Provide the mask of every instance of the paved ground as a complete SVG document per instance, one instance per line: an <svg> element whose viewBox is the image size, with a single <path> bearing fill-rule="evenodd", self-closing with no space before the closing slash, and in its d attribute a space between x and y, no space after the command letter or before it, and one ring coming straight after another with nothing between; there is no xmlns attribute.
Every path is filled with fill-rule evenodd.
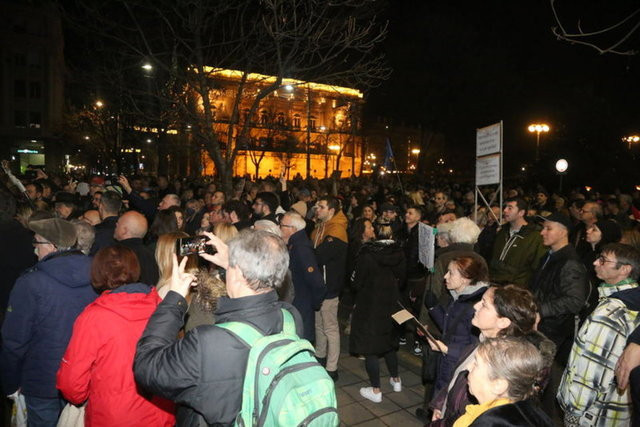
<svg viewBox="0 0 640 427"><path fill-rule="evenodd" d="M382 403L374 403L360 396L359 388L370 386L364 366L364 361L348 354L348 336L342 335L342 351L339 362L339 379L336 383L336 388L341 426L395 426L410 427L423 425L413 416L415 409L422 404L424 389L420 379L421 359L409 353L411 346L401 346L398 356L399 360L399 374L402 380L403 390L398 393L393 392L392 387L389 383L389 375L383 359L380 360L382 399Z"/></svg>

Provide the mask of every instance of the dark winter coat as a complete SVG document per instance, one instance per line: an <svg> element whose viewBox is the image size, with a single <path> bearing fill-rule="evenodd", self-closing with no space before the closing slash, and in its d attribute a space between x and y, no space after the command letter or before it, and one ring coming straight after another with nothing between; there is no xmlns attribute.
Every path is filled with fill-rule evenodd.
<svg viewBox="0 0 640 427"><path fill-rule="evenodd" d="M95 234L95 239L90 251L89 255L93 256L102 248L114 245L116 242L113 237L117 222L119 218L118 216L111 216L106 218L100 223L94 226Z"/></svg>
<svg viewBox="0 0 640 427"><path fill-rule="evenodd" d="M228 331L212 325L202 325L188 332L182 340L175 340L182 326L187 307L187 301L176 292L170 291L151 317L138 344L134 364L134 374L137 382L151 392L178 403L177 422L178 426L200 426L204 423L219 425L232 425L241 407L243 385L249 349ZM298 336L303 334L302 321L296 309L288 304L279 302L276 291L239 298L223 297L219 299L215 317L217 322L241 321L250 323L265 334L279 333L283 327L281 307L288 309L294 315Z"/></svg>
<svg viewBox="0 0 640 427"><path fill-rule="evenodd" d="M574 327L574 317L584 307L588 291L588 283L587 272L573 246L569 245L551 254L547 261L547 254L540 260L540 265L534 274L530 287L531 290L538 300L539 304L541 319L539 330L558 346L559 356L561 361L569 356L560 348L565 341L573 339Z"/></svg>
<svg viewBox="0 0 640 427"><path fill-rule="evenodd" d="M438 369L434 388L436 392L447 385L458 362L463 354L463 350L469 346L478 342L479 331L470 324L475 312L473 307L482 297L487 288L486 284L481 282L473 285L475 289L470 293L460 295L455 301L449 293L444 295L440 303L429 311L430 316L442 332L442 340L449 349L446 355L439 354Z"/></svg>
<svg viewBox="0 0 640 427"><path fill-rule="evenodd" d="M346 261L348 249L347 226L348 221L344 214L340 211L329 220L318 224L311 234L311 240L314 246L318 265L322 269L327 289L325 299L331 299L339 296L344 284L346 276Z"/></svg>
<svg viewBox="0 0 640 427"><path fill-rule="evenodd" d="M138 238L130 238L118 242L118 244L125 246L133 250L137 257L140 265L140 272L141 272L139 281L150 286L156 286L159 279L159 269L154 254L144 243L142 239Z"/></svg>
<svg viewBox="0 0 640 427"><path fill-rule="evenodd" d="M398 348L398 338L393 320L390 316L401 308L397 303L399 296L399 287L403 280L406 269L404 254L399 245L391 240L367 243L362 246L356 261L352 285L357 292L356 300L352 318L350 340L350 352L365 355L379 355Z"/></svg>
<svg viewBox="0 0 640 427"><path fill-rule="evenodd" d="M10 293L18 277L28 268L36 264L37 258L34 253L34 248L32 244L33 232L27 229L14 219L4 222L0 222L0 257L0 319L7 305Z"/></svg>
<svg viewBox="0 0 640 427"><path fill-rule="evenodd" d="M405 253L407 273L406 275L407 279L418 279L424 277L426 273L426 269L419 261L419 227L417 223L411 230L407 230L406 225L403 231L403 240L402 245Z"/></svg>
<svg viewBox="0 0 640 427"><path fill-rule="evenodd" d="M98 296L90 283L90 273L91 259L78 251L66 251L49 254L18 279L11 293L6 315L2 328L2 352L0 356L0 369L2 376L4 393L11 394L20 387L24 395L46 398L58 397L55 377L62 357L70 339L74 322L83 309Z"/></svg>
<svg viewBox="0 0 640 427"><path fill-rule="evenodd" d="M291 235L287 244L290 256L290 262L289 267L294 288L295 294L292 304L299 311L303 321L304 327L304 333L303 338L313 342L315 341L315 311L319 310L326 293L326 287L323 280L322 274L319 269L312 244L303 229Z"/></svg>
<svg viewBox="0 0 640 427"><path fill-rule="evenodd" d="M150 317L161 300L154 288L139 282L122 286L112 291L106 291L85 309L78 317L74 325L73 334L57 374L57 386L67 400L75 404L80 404L89 399L86 409L85 426L107 426L111 425L128 426L150 425L171 427L175 423L174 404L167 400L151 396L140 391L134 379L132 368L136 345Z"/></svg>
<svg viewBox="0 0 640 427"><path fill-rule="evenodd" d="M483 413L470 424L471 427L552 427L553 423L543 410L536 404L533 399L525 400L491 408Z"/></svg>

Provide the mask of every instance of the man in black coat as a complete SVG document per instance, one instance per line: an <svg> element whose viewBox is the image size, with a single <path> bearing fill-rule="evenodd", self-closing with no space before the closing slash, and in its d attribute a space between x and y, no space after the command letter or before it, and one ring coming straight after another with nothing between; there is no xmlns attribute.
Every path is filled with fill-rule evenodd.
<svg viewBox="0 0 640 427"><path fill-rule="evenodd" d="M143 239L147 232L148 224L145 216L136 211L129 211L122 215L117 222L114 232L114 238L118 243L131 249L136 253L141 269L140 282L152 286L156 286L159 279L159 275L158 266L153 253L144 245Z"/></svg>
<svg viewBox="0 0 640 427"><path fill-rule="evenodd" d="M189 331L183 339L175 339L182 327L188 304L185 298L194 279L192 275L184 274L185 260L172 280L168 294L152 316L138 344L134 364L135 379L145 390L178 403L177 425L232 425L241 408L243 386L249 348L227 331L215 325L204 325ZM303 333L302 322L296 309L279 300L274 287L283 281L287 270L289 257L282 239L266 231L245 230L229 242L228 247L214 235L207 233L211 243L218 250L214 256L203 254L201 256L226 270L226 287L228 296L219 298L215 315L217 323L236 321L249 323L267 335L279 333L283 327L281 307L289 310L294 317L298 336ZM246 278L252 277L251 283Z"/></svg>
<svg viewBox="0 0 640 427"><path fill-rule="evenodd" d="M538 217L544 221L542 232L543 244L551 249L540 261L539 265L532 277L530 289L538 300L541 320L537 329L556 344L557 350L550 376L550 381L544 392L542 400L545 411L554 418L562 419L555 397L564 368L566 366L573 342L577 315L585 305L588 291L588 274L575 249L569 242L569 235L572 225L568 217L560 213L553 213L546 217Z"/></svg>
<svg viewBox="0 0 640 427"><path fill-rule="evenodd" d="M118 219L118 215L122 206L122 198L116 191L105 191L102 196L98 206L98 210L102 221L94 227L95 231L95 239L90 251L89 255L93 256L101 249L115 244L114 233Z"/></svg>
<svg viewBox="0 0 640 427"><path fill-rule="evenodd" d="M290 259L289 269L291 273L295 294L292 304L300 312L304 326L304 338L313 343L315 339L315 312L320 309L327 290L321 273L318 266L313 246L305 232L306 224L304 218L295 212L288 212L281 218L280 227L282 237L288 247Z"/></svg>

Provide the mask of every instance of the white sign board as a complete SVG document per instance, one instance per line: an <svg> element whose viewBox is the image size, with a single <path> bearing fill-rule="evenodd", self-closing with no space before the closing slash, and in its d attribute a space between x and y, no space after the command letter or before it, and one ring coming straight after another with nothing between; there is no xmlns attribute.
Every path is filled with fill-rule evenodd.
<svg viewBox="0 0 640 427"><path fill-rule="evenodd" d="M476 186L496 184L500 183L501 179L500 168L500 154L497 154L476 159Z"/></svg>
<svg viewBox="0 0 640 427"><path fill-rule="evenodd" d="M478 129L477 128L476 145L476 156L479 157L496 153L501 152L501 123L497 123L492 125Z"/></svg>

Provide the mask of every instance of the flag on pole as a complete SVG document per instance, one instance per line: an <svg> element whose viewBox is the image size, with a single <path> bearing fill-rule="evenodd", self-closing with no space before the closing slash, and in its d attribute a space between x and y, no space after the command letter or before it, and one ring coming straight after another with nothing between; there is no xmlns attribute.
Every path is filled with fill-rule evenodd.
<svg viewBox="0 0 640 427"><path fill-rule="evenodd" d="M394 156L389 138L387 136L386 141L386 149L384 161L383 166L386 170L391 170L392 168L392 164L394 164Z"/></svg>

